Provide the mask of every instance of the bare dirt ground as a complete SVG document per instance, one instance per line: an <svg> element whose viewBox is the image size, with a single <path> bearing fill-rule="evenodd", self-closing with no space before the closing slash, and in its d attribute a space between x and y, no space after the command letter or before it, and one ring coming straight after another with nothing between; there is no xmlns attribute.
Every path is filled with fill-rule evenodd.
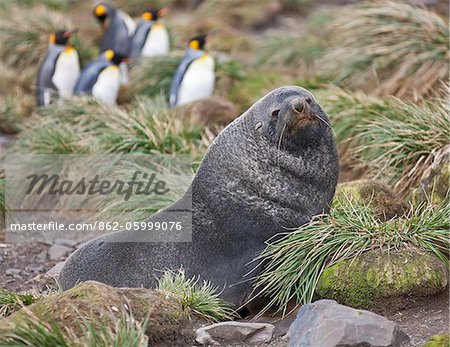
<svg viewBox="0 0 450 347"><path fill-rule="evenodd" d="M0 287L13 291L21 291L46 292L49 288L56 288L55 279L44 274L57 263L65 259L65 257L55 260L50 260L48 252L51 246L43 243L25 243L13 244L0 242ZM410 307L400 311L391 312L387 311L382 314L388 318L398 323L411 339L412 347L421 347L428 340L430 336L448 331L449 327L449 293L448 288L439 295L419 300ZM279 347L287 346L287 342L280 337L286 333L291 322L295 317L295 313L284 320L272 323L276 326L274 342L264 346ZM266 318L265 322L273 320Z"/></svg>

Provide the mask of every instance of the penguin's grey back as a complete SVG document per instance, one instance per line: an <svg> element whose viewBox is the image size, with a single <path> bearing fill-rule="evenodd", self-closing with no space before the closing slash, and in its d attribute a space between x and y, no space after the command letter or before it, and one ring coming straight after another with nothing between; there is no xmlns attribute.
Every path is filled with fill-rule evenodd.
<svg viewBox="0 0 450 347"><path fill-rule="evenodd" d="M38 75L36 86L36 90L37 106L45 106L45 90L50 89L56 90L56 86L52 83L52 77L55 71L56 62L60 54L65 50L66 46L62 45L51 44L48 49L45 57L43 61L39 70Z"/></svg>
<svg viewBox="0 0 450 347"><path fill-rule="evenodd" d="M109 26L102 38L100 46L100 51L103 52L109 49L111 49L117 52L125 55L129 55L131 46L132 36L133 32L130 36L129 30L127 26L123 17L125 13L119 10L115 9L111 9L110 21Z"/></svg>
<svg viewBox="0 0 450 347"><path fill-rule="evenodd" d="M204 55L204 51L196 50L189 48L186 52L182 60L175 73L171 83L170 91L169 106L173 107L177 104L178 98L178 92L184 76L191 63L195 60Z"/></svg>
<svg viewBox="0 0 450 347"><path fill-rule="evenodd" d="M99 75L101 71L108 67L112 65L112 62L108 60L102 55L93 61L88 64L82 71L79 79L76 84L75 89L75 94L83 94L81 93L90 94L92 91L92 89L96 82Z"/></svg>
<svg viewBox="0 0 450 347"><path fill-rule="evenodd" d="M138 24L134 34L131 46L130 55L131 58L136 59L140 57L142 49L146 41L148 35L154 23L153 21L141 20Z"/></svg>

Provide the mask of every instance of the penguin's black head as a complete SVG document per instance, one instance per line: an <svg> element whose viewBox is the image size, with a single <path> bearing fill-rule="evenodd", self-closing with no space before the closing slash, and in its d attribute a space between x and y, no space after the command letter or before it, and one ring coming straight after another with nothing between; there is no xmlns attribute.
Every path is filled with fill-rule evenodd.
<svg viewBox="0 0 450 347"><path fill-rule="evenodd" d="M163 8L152 8L150 9L149 9L143 13L142 18L148 21L156 21L167 13L167 9Z"/></svg>
<svg viewBox="0 0 450 347"><path fill-rule="evenodd" d="M60 45L66 45L71 36L77 31L76 29L72 29L70 30L63 30L57 31L54 33L50 35L50 43Z"/></svg>
<svg viewBox="0 0 450 347"><path fill-rule="evenodd" d="M101 4L96 5L93 10L93 14L98 21L103 25L104 25L107 18L107 17L111 15L111 13L110 13L112 9L110 6L103 3L99 3Z"/></svg>
<svg viewBox="0 0 450 347"><path fill-rule="evenodd" d="M110 49L108 50L106 50L104 54L107 60L111 61L113 64L118 65L122 63L123 62L129 63L130 61L129 57L128 56Z"/></svg>
<svg viewBox="0 0 450 347"><path fill-rule="evenodd" d="M208 34L203 34L205 35L198 35L190 39L188 44L189 46L189 48L197 50L204 50L204 47L206 43L208 36Z"/></svg>

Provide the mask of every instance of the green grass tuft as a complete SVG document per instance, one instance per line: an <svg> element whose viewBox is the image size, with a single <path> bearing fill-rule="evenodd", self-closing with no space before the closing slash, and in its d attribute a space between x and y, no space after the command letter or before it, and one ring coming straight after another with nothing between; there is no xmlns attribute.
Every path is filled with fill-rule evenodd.
<svg viewBox="0 0 450 347"><path fill-rule="evenodd" d="M426 102L420 106L393 98L392 103L400 114L397 118L385 113L381 113L366 120L364 126L360 126L359 133L356 137L360 145L356 148L355 152L362 162L368 165L373 172L378 172L378 176L382 174L390 180L396 190L401 196L405 196L412 188L417 187L424 173L450 144L450 115L448 111L447 99L439 99L432 102Z"/></svg>
<svg viewBox="0 0 450 347"><path fill-rule="evenodd" d="M121 316L116 318L116 322L114 327L104 326L100 326L88 320L83 320L80 324L80 331L76 331L69 328L64 329L54 323L49 323L38 319L36 316L32 315L23 321L14 324L10 332L5 332L0 335L0 345L6 347L32 346L47 347L56 347L119 347L123 346L138 347L145 347L148 343L148 339L146 335L146 322L140 323L135 320L132 315L123 313Z"/></svg>
<svg viewBox="0 0 450 347"><path fill-rule="evenodd" d="M6 316L10 315L14 311L18 310L24 306L30 305L38 299L38 296L31 294L26 294L14 293L7 290L3 288L0 288L0 316ZM2 183L1 185L4 190L4 179L2 179Z"/></svg>
<svg viewBox="0 0 450 347"><path fill-rule="evenodd" d="M339 202L329 215L315 217L312 222L288 234L278 241L273 243L268 243L267 247L255 261L265 261L265 266L263 272L257 276L255 284L259 294L271 299L264 311L273 306L278 307L283 314L287 313L288 303L294 299L297 305L311 302L319 279L325 267L330 266L341 260L354 258L363 252L373 249L394 250L410 245L419 247L434 254L448 266L448 252L450 245L448 232L450 225L450 202L449 198L441 206L435 206L430 203L424 203L412 209L410 213L399 219L392 219L384 223L375 217L372 211L366 206L358 205L349 198L344 202Z"/></svg>
<svg viewBox="0 0 450 347"><path fill-rule="evenodd" d="M187 278L183 269L176 271L166 271L158 281L158 290L171 294L180 304L185 314L189 317L193 315L203 318L209 321L215 322L229 320L233 318L233 312L230 307L226 302L219 298L219 293L217 293L217 288L213 287L211 283L204 281L201 285L198 278L194 277L189 279Z"/></svg>

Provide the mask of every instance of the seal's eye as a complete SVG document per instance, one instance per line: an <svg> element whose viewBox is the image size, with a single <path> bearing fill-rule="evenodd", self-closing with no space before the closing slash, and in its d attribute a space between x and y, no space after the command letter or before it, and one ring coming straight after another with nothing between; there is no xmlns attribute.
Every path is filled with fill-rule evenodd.
<svg viewBox="0 0 450 347"><path fill-rule="evenodd" d="M308 97L305 99L308 104L311 105L312 103L312 98L310 97Z"/></svg>
<svg viewBox="0 0 450 347"><path fill-rule="evenodd" d="M279 111L281 110L278 109L273 111L272 112L272 117L278 117Z"/></svg>

